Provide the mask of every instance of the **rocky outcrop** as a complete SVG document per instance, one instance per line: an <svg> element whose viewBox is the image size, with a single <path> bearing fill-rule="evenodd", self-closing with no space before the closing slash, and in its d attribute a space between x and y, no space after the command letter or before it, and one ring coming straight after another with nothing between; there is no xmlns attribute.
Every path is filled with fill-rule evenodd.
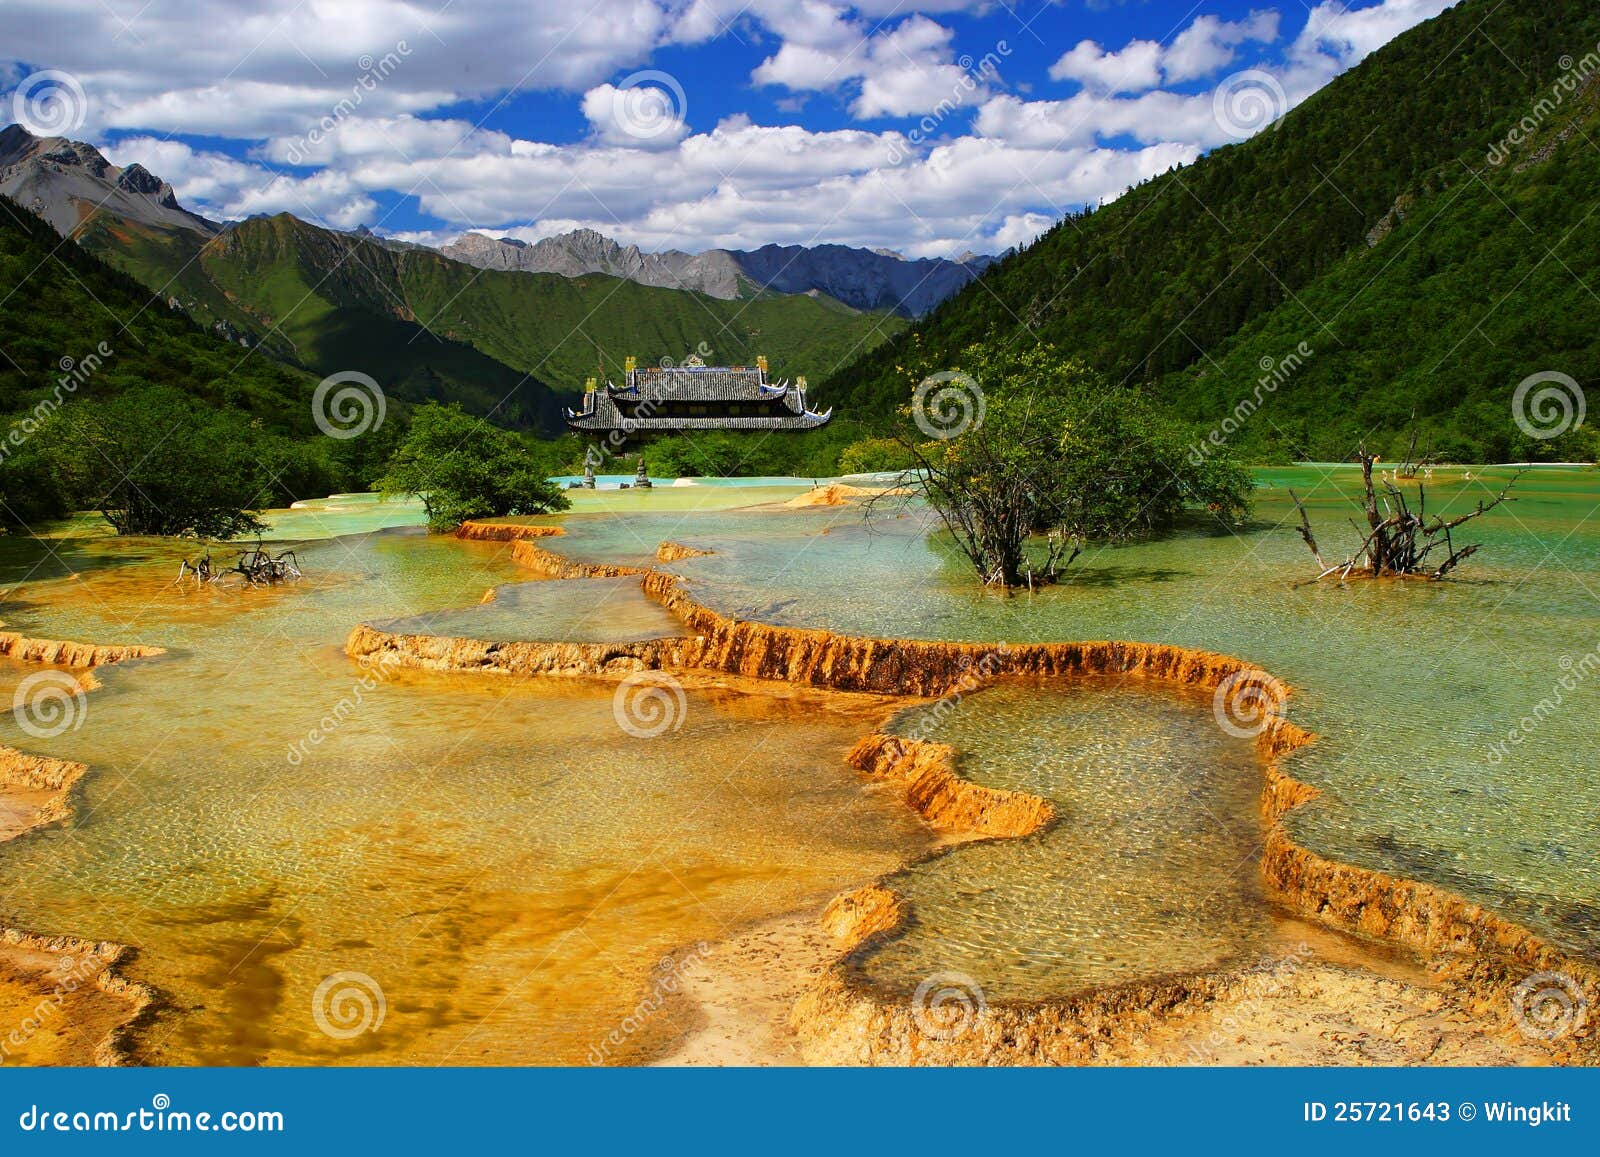
<svg viewBox="0 0 1600 1157"><path fill-rule="evenodd" d="M92 941L68 935L42 936L16 929L0 927L0 952L19 949L31 953L49 953L63 961L49 990L41 993L40 1006L64 1001L79 987L80 979L129 1004L129 1014L92 1050L94 1064L104 1067L120 1066L132 1062L135 1033L150 1022L162 1003L158 992L150 986L125 976L125 967L137 956L134 948L106 941Z"/></svg>
<svg viewBox="0 0 1600 1157"><path fill-rule="evenodd" d="M797 1002L790 1018L812 1064L1083 1064L1106 1060L1168 1019L1220 1001L1255 1000L1248 987L1263 980L1259 969L1194 973L1023 1003L988 1005L977 990L921 993L922 1002L893 998L861 981L848 954ZM1261 808L1267 829L1261 860L1263 875L1280 896L1317 920L1350 932L1386 939L1435 955L1440 972L1469 1006L1504 1021L1509 991L1532 974L1545 972L1562 976L1589 1008L1600 1007L1600 967L1559 950L1535 933L1431 885L1327 859L1297 843L1283 824L1287 814L1321 794L1282 771L1280 760L1315 738L1282 717L1282 700L1273 704L1257 743L1265 765ZM879 884L838 897L823 914L823 927L855 949L874 936L889 935L910 916L910 904ZM1592 1022L1578 1021L1567 1039L1551 1047L1550 1059L1565 1064L1600 1064L1600 1034ZM878 763L897 749L895 736L870 736L851 754L852 763ZM941 748L915 741L898 741L902 747ZM1289 963L1282 984L1286 986L1299 965ZM946 748L930 758L948 759Z"/></svg>
<svg viewBox="0 0 1600 1157"><path fill-rule="evenodd" d="M217 225L182 208L170 185L137 164L118 169L91 145L59 137L37 138L18 124L0 130L0 192L36 212L64 236L70 235L88 218L102 214L153 227L189 231L207 237L217 232Z"/></svg>
<svg viewBox="0 0 1600 1157"><path fill-rule="evenodd" d="M565 533L561 526L543 526L501 523L489 523L469 520L459 525L453 535L462 540L510 542L534 538L559 536Z"/></svg>
<svg viewBox="0 0 1600 1157"><path fill-rule="evenodd" d="M621 675L662 666L674 640L653 640L629 643L502 642L428 635L389 633L365 624L357 626L346 640L345 651L354 658L370 657L383 663L436 671L475 672L508 675Z"/></svg>
<svg viewBox="0 0 1600 1157"><path fill-rule="evenodd" d="M30 638L11 632L0 632L0 655L27 662L78 668L88 668L165 654L165 648L139 645L102 645L56 640Z"/></svg>
<svg viewBox="0 0 1600 1157"><path fill-rule="evenodd" d="M572 560L539 547L534 540L565 535L563 527L499 523L488 523L469 520L461 524L454 533L456 537L465 540L507 542L512 544L512 556L514 560L548 578L604 578L627 577L643 574L646 568L637 566L589 563ZM664 542L658 548L657 557L663 561L662 551L674 549L686 552L672 557L679 558L705 552L693 552L689 549Z"/></svg>
<svg viewBox="0 0 1600 1157"><path fill-rule="evenodd" d="M657 562L666 563L696 557L705 557L713 555L713 551L699 549L668 541L664 541L658 545L656 553Z"/></svg>
<svg viewBox="0 0 1600 1157"><path fill-rule="evenodd" d="M152 1017L159 1001L154 989L126 977L121 970L134 955L132 948L108 942L93 942L70 936L42 936L23 930L0 926L0 952L17 951L58 955L64 964L48 989L40 990L40 1007L67 999L81 980L129 1003L131 1012L94 1048L93 1061L102 1065L122 1065L130 1060L132 1035ZM13 838L35 828L67 820L72 813L71 792L89 769L83 763L32 754L0 745L0 796L10 790L28 794L26 808L2 838ZM135 645L104 645L30 638L11 632L0 632L0 654L19 660L81 669L74 680L80 692L91 692L101 685L89 668L165 654L164 648ZM49 793L42 799L35 798L38 793Z"/></svg>
<svg viewBox="0 0 1600 1157"><path fill-rule="evenodd" d="M645 574L646 568L638 566L614 564L579 562L543 549L530 539L520 539L513 543L512 556L514 560L547 577L560 579L575 578L607 578L628 577Z"/></svg>
<svg viewBox="0 0 1600 1157"><path fill-rule="evenodd" d="M783 506L789 508L836 507L850 505L854 500L879 497L891 494L903 494L907 492L859 487L841 483L831 483L826 485L817 486L803 494L784 502Z"/></svg>
<svg viewBox="0 0 1600 1157"><path fill-rule="evenodd" d="M755 282L779 293L819 292L860 310L889 310L908 317L920 317L973 280L996 259L967 253L957 260L938 258L909 259L895 252L858 249L837 245L821 245L812 247L768 245L753 251L731 251L743 272Z"/></svg>
<svg viewBox="0 0 1600 1157"><path fill-rule="evenodd" d="M832 968L796 1002L789 1021L802 1041L802 1053L810 1064L933 1065L1042 1065L1087 1064L1099 1061L1129 1039L1224 996L1245 981L1243 971L1159 979L1026 1004L989 1004L969 979L952 973L934 978L938 983L916 1000L886 1000L851 979L843 968Z"/></svg>
<svg viewBox="0 0 1600 1157"><path fill-rule="evenodd" d="M902 895L875 883L837 896L825 908L820 921L821 927L847 950L856 948L873 935L892 930L900 925L907 911L907 903Z"/></svg>
<svg viewBox="0 0 1600 1157"><path fill-rule="evenodd" d="M933 698L976 678L1003 676L1072 677L1109 674L1132 675L1212 686L1231 676L1272 678L1240 659L1160 644L1097 642L1050 644L990 644L866 638L734 620L700 605L676 576L648 567L573 561L522 538L513 544L514 559L552 578L641 576L642 590L672 611L685 625L684 636L631 645L650 649L637 657L670 667L705 669L752 678L801 683L836 690ZM533 672L545 668L544 648L598 647L594 644L480 643L461 652L469 668ZM474 641L405 635L411 641L397 653L402 662L413 652L444 664L425 642L460 644ZM362 625L350 636L366 654L380 645L381 631Z"/></svg>
<svg viewBox="0 0 1600 1157"><path fill-rule="evenodd" d="M71 787L88 769L82 763L28 754L6 746L0 746L0 789L9 784L31 789L62 792Z"/></svg>
<svg viewBox="0 0 1600 1157"><path fill-rule="evenodd" d="M863 738L847 756L848 763L869 775L897 783L904 789L907 802L937 832L988 837L1021 837L1040 831L1056 820L1056 810L1050 802L1026 792L986 787L961 778L955 770L956 751L948 745L878 733Z"/></svg>
<svg viewBox="0 0 1600 1157"><path fill-rule="evenodd" d="M1159 644L1099 642L1049 644L971 643L866 638L729 619L699 603L676 576L652 569L643 573L642 588L685 622L687 637L675 655L675 665L707 668L748 677L804 683L831 689L927 697L938 696L980 673L984 679L998 676L1075 677L1102 674L1134 675L1212 686L1231 676L1273 678L1245 661L1222 655Z"/></svg>
<svg viewBox="0 0 1600 1157"><path fill-rule="evenodd" d="M511 238L496 239L470 231L438 251L447 257L479 268L555 274L571 278L596 273L619 277L645 285L696 291L727 301L739 297L745 281L736 262L726 252L714 250L699 255L673 250L649 254L632 245L625 246L592 229L580 229L530 243Z"/></svg>
<svg viewBox="0 0 1600 1157"><path fill-rule="evenodd" d="M92 1060L99 1065L121 1065L130 1060L132 1034L151 1018L159 1000L154 989L124 976L123 967L135 956L132 948L109 942L94 942L71 936L44 936L0 925L0 952L46 953L58 958L61 964L52 966L49 984L38 989L39 1008L60 1008L82 984L89 984L130 1004L129 1013L93 1050ZM29 793L48 792L48 796L35 804L30 800L32 815L5 834L13 838L31 829L66 820L71 814L71 791L88 769L83 763L33 755L0 745L0 796L12 787Z"/></svg>

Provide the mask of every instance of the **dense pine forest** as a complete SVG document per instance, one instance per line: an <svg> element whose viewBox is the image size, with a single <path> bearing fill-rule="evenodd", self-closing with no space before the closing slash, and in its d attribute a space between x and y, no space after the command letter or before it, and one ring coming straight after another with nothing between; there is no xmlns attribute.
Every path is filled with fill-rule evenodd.
<svg viewBox="0 0 1600 1157"><path fill-rule="evenodd" d="M918 326L826 381L820 399L864 419L887 422L912 389L901 366L957 359L957 351L978 340L1047 341L1118 380L1138 385L1192 422L1219 423L1275 373L1265 404L1236 434L1235 444L1261 461L1347 457L1360 437L1395 450L1414 426L1443 454L1460 461L1594 456L1589 438L1530 441L1513 423L1509 401L1518 382L1537 371L1558 370L1585 384L1600 380L1599 232L1591 219L1600 186L1600 82L1596 82L1600 10L1584 0L1522 5L1470 0L1392 42L1257 136L1147 182L1102 208L1072 215L944 304ZM1531 139L1518 146L1504 143L1525 116L1539 122Z"/></svg>

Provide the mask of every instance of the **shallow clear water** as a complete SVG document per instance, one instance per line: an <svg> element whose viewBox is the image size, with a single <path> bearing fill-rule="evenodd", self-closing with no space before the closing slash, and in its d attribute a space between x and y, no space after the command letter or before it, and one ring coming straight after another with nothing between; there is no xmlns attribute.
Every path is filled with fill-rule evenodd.
<svg viewBox="0 0 1600 1157"><path fill-rule="evenodd" d="M657 602L644 596L637 578L537 581L507 584L494 588L492 599L473 608L456 608L375 622L375 626L392 633L432 635L494 641L547 641L626 642L680 635L683 624Z"/></svg>
<svg viewBox="0 0 1600 1157"><path fill-rule="evenodd" d="M25 634L169 646L166 659L107 669L80 728L46 741L24 736L0 713L0 741L91 764L74 821L0 846L0 922L130 942L144 949L136 970L175 1000L145 1040L152 1059L193 1063L576 1060L635 1003L664 952L851 887L925 849L928 838L899 804L842 768L846 748L882 721L823 697L687 692L682 729L641 741L617 727L609 683L392 673L376 681L339 649L355 622L402 619L497 637L638 638L660 624L627 583L528 583L506 545L426 537L416 506L339 496L273 517L275 537L295 541L308 580L287 590L182 592L168 584L190 546L117 539L79 523L48 544L0 538L0 619ZM858 508L785 510L792 488L680 487L580 494L553 549L582 558L645 563L663 538L718 552L674 564L708 604L744 618L874 635L1010 641L1129 638L1210 648L1256 660L1297 686L1293 716L1322 735L1293 768L1327 795L1293 817L1301 839L1335 857L1444 884L1592 953L1599 944L1594 730L1600 673L1586 657L1600 642L1600 474L1537 470L1519 484L1519 502L1473 525L1485 547L1451 584L1295 586L1312 572L1284 487L1308 495L1327 554L1347 544L1354 471L1302 469L1268 472L1252 528L1088 553L1062 587L1006 599L981 592L918 510L863 519ZM864 964L881 983L903 986L939 967L979 976L995 1000L1228 959L1274 935L1245 860L1260 778L1199 704L1164 687L1016 687L973 694L947 724L975 779L1039 789L1061 800L1066 820L1044 838L966 847L901 873L920 923ZM387 994L384 1028L345 1042L319 1033L310 1006L322 978L349 969L371 974ZM1434 485L1458 510L1485 490L1455 471ZM1526 715L1533 724L1500 754L1489 747ZM671 1035L670 1012L640 1035Z"/></svg>
<svg viewBox="0 0 1600 1157"><path fill-rule="evenodd" d="M892 991L910 990L934 973L952 972L973 978L989 1000L1022 1000L1157 975L1207 969L1259 955L1273 944L1279 926L1265 900L1259 869L1261 768L1251 741L1230 736L1212 723L1210 694L1133 680L1094 678L1070 685L1005 679L942 708L914 708L896 718L889 730L955 746L961 774L980 783L1039 794L1056 804L1059 822L1038 836L968 844L890 877L886 884L911 900L912 920L903 934L864 953L855 966L867 980Z"/></svg>
<svg viewBox="0 0 1600 1157"><path fill-rule="evenodd" d="M500 543L465 543L401 529L298 544L306 582L280 590L187 592L169 586L182 546L83 538L61 553L78 575L12 586L2 608L10 627L41 636L153 643L172 648L165 658L102 670L105 687L82 701L82 725L49 740L22 734L11 712L0 716L0 742L90 763L73 821L0 846L0 923L134 943L142 952L134 970L174 1001L142 1040L149 1060L185 1063L581 1062L645 992L656 962L674 949L825 898L914 854L928 839L902 806L849 773L843 754L875 720L813 699L687 691L676 729L642 740L619 728L610 683L367 671L339 650L353 623L474 605L487 587L525 577ZM382 1029L345 1040L325 1035L312 1012L319 983L350 970L373 977L387 1002ZM648 1019L630 1043L659 1043L675 1030L670 1010ZM28 544L8 541L0 557L11 576L29 572ZM313 531L315 515L297 510L282 521ZM548 583L560 602L574 585ZM534 586L513 588L530 607Z"/></svg>
<svg viewBox="0 0 1600 1157"><path fill-rule="evenodd" d="M982 592L944 541L928 534L925 511L864 518L859 510L725 512L678 531L680 539L720 553L675 564L707 603L739 617L860 634L988 641L1131 639L1199 647L1253 659L1297 688L1291 715L1323 738L1294 759L1295 773L1327 793L1291 819L1300 837L1330 856L1439 883L1539 928L1574 950L1600 953L1600 783L1594 739L1600 696L1600 471L1539 467L1523 475L1510 502L1457 534L1484 547L1448 583L1299 584L1316 573L1286 490L1305 497L1326 557L1353 550L1360 478L1355 467L1277 468L1259 473L1255 523L1238 534L1195 531L1161 541L1086 552L1062 586L1009 598ZM1440 469L1428 484L1429 509L1460 513L1497 492L1513 471ZM657 529L572 518L564 545L596 559L629 554L633 536Z"/></svg>

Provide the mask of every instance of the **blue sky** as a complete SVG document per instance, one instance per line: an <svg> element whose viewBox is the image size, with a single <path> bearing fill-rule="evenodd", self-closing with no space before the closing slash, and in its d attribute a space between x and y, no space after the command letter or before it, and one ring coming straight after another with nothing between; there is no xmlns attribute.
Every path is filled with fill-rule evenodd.
<svg viewBox="0 0 1600 1157"><path fill-rule="evenodd" d="M1259 130L1399 33L1449 6L1446 0L1287 0L1283 3L1068 0L1004 4L981 0L144 0L6 0L0 11L0 88L9 119L99 144L117 164L138 161L173 183L184 203L218 219L285 210L321 223L440 243L468 229L531 239L585 226L648 249L830 242L890 248L918 256L995 251L1030 240L1065 212Z"/></svg>

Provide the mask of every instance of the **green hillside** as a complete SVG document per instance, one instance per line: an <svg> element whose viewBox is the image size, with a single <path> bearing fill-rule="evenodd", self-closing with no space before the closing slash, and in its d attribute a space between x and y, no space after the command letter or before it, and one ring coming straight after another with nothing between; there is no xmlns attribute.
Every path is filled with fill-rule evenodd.
<svg viewBox="0 0 1600 1157"><path fill-rule="evenodd" d="M519 371L466 343L419 325L401 292L384 281L392 274L382 247L315 228L287 215L249 221L209 241L192 232L152 228L102 216L94 218L76 237L80 244L122 268L165 297L176 300L199 321L259 345L265 353L321 376L351 369L373 376L391 397L407 402L456 401L473 414L487 415L507 425L559 430L560 404L537 375Z"/></svg>
<svg viewBox="0 0 1600 1157"><path fill-rule="evenodd" d="M0 198L0 428L6 430L0 462L0 521L16 523L59 512L61 496L37 457L37 438L47 418L69 404L102 401L136 389L171 387L261 431L270 452L283 457L276 498L283 500L336 488L349 478L339 455L356 453L360 440L335 445L317 435L311 401L315 378L200 330L186 314L173 310L137 282L62 239L45 223L6 198Z"/></svg>
<svg viewBox="0 0 1600 1157"><path fill-rule="evenodd" d="M103 342L113 351L69 396L94 397L116 392L130 384L156 383L176 386L209 402L245 410L270 428L298 436L316 432L309 401L316 379L203 332L182 312L173 311L137 282L60 238L47 224L8 199L0 198L0 351L0 414L15 415L50 397L63 374L62 359L83 360Z"/></svg>
<svg viewBox="0 0 1600 1157"><path fill-rule="evenodd" d="M1069 218L944 304L917 328L922 353L937 359L985 337L1049 341L1113 376L1142 384L1187 419L1216 424L1256 392L1266 365L1279 366L1304 343L1310 353L1241 425L1233 443L1262 458L1345 457L1359 437L1393 448L1412 417L1440 448L1459 458L1480 460L1573 454L1573 442L1533 442L1512 422L1510 398L1519 380L1552 369L1589 384L1600 378L1600 299L1591 287L1600 238L1590 216L1600 199L1596 83L1564 99L1530 142L1499 166L1487 154L1562 79L1562 66L1600 42L1600 9L1579 0L1520 6L1468 0L1389 44L1259 136L1144 184L1101 210ZM908 335L823 383L822 403L887 419L910 389L896 365L912 362Z"/></svg>
<svg viewBox="0 0 1600 1157"><path fill-rule="evenodd" d="M821 378L905 327L895 316L859 313L823 297L769 294L734 302L599 275L578 278L476 269L421 249L395 251L369 239L323 230L286 214L242 222L208 243L117 223L90 225L79 241L211 322L220 321L319 375L352 368L370 374L405 398L449 397L482 414L514 390L516 396L493 411L498 421L555 429L558 405L543 385L574 399L601 356L614 377L629 354L649 363L705 350L719 362L747 362L765 352L778 375Z"/></svg>

